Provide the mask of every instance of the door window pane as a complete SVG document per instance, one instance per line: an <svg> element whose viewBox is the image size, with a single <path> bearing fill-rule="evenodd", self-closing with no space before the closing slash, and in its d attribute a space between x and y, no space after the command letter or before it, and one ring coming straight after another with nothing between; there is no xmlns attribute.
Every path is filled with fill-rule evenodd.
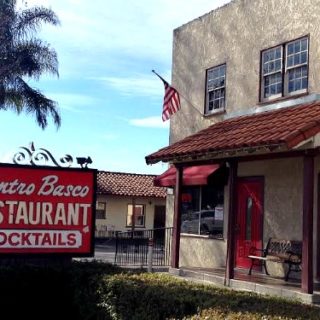
<svg viewBox="0 0 320 320"><path fill-rule="evenodd" d="M251 240L251 236L252 236L251 232L252 222L252 208L253 202L251 197L249 197L247 198L246 211L246 229L245 240Z"/></svg>

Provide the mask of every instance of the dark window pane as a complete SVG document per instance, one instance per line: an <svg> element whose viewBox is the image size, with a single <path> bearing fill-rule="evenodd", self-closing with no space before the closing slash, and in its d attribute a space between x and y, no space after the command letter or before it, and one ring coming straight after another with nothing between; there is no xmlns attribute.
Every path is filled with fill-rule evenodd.
<svg viewBox="0 0 320 320"><path fill-rule="evenodd" d="M287 62L287 66L289 67L293 66L294 62L294 56L289 56Z"/></svg>
<svg viewBox="0 0 320 320"><path fill-rule="evenodd" d="M219 100L214 100L214 109L219 109Z"/></svg>
<svg viewBox="0 0 320 320"><path fill-rule="evenodd" d="M281 57L281 49L279 46L276 50L276 59L280 59Z"/></svg>
<svg viewBox="0 0 320 320"><path fill-rule="evenodd" d="M293 54L294 48L292 43L288 45L288 55L289 55Z"/></svg>
<svg viewBox="0 0 320 320"><path fill-rule="evenodd" d="M221 66L220 69L219 77L220 75L220 77L224 77L225 75L225 66Z"/></svg>
<svg viewBox="0 0 320 320"><path fill-rule="evenodd" d="M273 72L275 68L274 66L274 62L270 62L269 65L269 72Z"/></svg>
<svg viewBox="0 0 320 320"><path fill-rule="evenodd" d="M292 81L294 78L294 70L289 70L289 81Z"/></svg>
<svg viewBox="0 0 320 320"><path fill-rule="evenodd" d="M307 77L307 72L308 74L307 70L308 72L307 66L304 66L300 69L302 69L302 75L303 77Z"/></svg>
<svg viewBox="0 0 320 320"><path fill-rule="evenodd" d="M213 77L214 79L219 77L219 70L218 69L214 69L213 72Z"/></svg>
<svg viewBox="0 0 320 320"><path fill-rule="evenodd" d="M293 81L289 81L289 85L288 89L289 93L292 92L293 92L294 88L294 82Z"/></svg>
<svg viewBox="0 0 320 320"><path fill-rule="evenodd" d="M276 71L281 70L281 66L282 68L281 64L281 60L277 60L275 63L275 69Z"/></svg>
<svg viewBox="0 0 320 320"><path fill-rule="evenodd" d="M276 88L277 92L277 93L281 93L282 91L282 83L278 83L277 86L277 90Z"/></svg>
<svg viewBox="0 0 320 320"><path fill-rule="evenodd" d="M307 52L302 52L301 55L301 63L306 63L307 61Z"/></svg>
<svg viewBox="0 0 320 320"><path fill-rule="evenodd" d="M308 79L307 78L303 78L302 81L302 89L307 89L308 83Z"/></svg>
<svg viewBox="0 0 320 320"><path fill-rule="evenodd" d="M301 41L301 51L307 50L308 48L308 39L306 38L302 40Z"/></svg>

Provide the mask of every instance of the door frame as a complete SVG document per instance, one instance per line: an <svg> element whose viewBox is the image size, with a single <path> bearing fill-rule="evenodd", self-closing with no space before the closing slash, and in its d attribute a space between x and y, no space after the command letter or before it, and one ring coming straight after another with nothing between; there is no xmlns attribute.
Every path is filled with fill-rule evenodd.
<svg viewBox="0 0 320 320"><path fill-rule="evenodd" d="M236 184L236 189L238 194L238 184L241 182L260 182L262 191L261 198L262 218L260 230L261 233L262 249L264 248L264 231L263 233L264 227L264 215L265 209L264 205L265 189L265 177L263 176L245 176L241 177L237 177ZM236 245L237 239L237 234L235 237L235 246L234 255L233 260L234 258L234 264L235 268L237 268L236 264L237 252L237 243ZM237 196L235 209L236 207L236 214L235 221L238 221L239 207L239 200L238 196Z"/></svg>

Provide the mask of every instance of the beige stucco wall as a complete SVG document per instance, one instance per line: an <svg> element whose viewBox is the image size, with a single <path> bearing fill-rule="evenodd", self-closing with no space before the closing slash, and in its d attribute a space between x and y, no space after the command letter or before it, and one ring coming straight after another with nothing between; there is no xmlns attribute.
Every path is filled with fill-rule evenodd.
<svg viewBox="0 0 320 320"><path fill-rule="evenodd" d="M106 196L100 195L97 197L97 201L106 202L106 219L97 219L96 222L97 230L102 225L107 226L108 230L121 231L131 230L131 228L126 226L127 213L128 209L128 204L132 204L132 198L128 197L110 196L111 195ZM141 204L145 205L146 211L145 228L135 228L138 230L149 229L153 228L154 218L154 214L155 206L160 205L165 205L165 199L157 198L135 198L135 204Z"/></svg>
<svg viewBox="0 0 320 320"><path fill-rule="evenodd" d="M251 162L243 163L239 163L238 174L239 177L264 176L264 222L263 229L264 243L267 243L269 237L286 238L302 240L302 181L303 165L302 158L295 158L291 159L287 159Z"/></svg>
<svg viewBox="0 0 320 320"><path fill-rule="evenodd" d="M302 240L302 213L303 169L303 162L302 158L289 158L282 159L247 162L240 162L238 169L238 177L248 177L259 176L264 177L264 216L263 235L265 245L269 237L277 237L283 239ZM224 266L226 257L226 247L228 211L228 186L225 189L225 207L224 236L225 240L215 240L189 236L182 236L180 246L180 266L207 267L205 268ZM316 228L317 216L317 178L320 171L320 157L315 157L315 168L314 181L315 185L314 200L314 268L316 265L316 238L317 232ZM168 221L172 221L173 207L173 195L167 203L167 207ZM272 271L277 272L281 265L279 265Z"/></svg>
<svg viewBox="0 0 320 320"><path fill-rule="evenodd" d="M310 34L309 71L309 93L320 93L320 87L320 39L320 0L236 0L231 3L194 20L174 30L173 52L172 83L182 95L181 101L182 105L181 110L172 117L170 131L170 143L174 142L220 120L225 116L236 111L246 110L257 105L259 101L259 84L260 52L265 49ZM216 66L223 63L227 64L226 85L226 114L207 117L202 116L205 103L205 81L206 69Z"/></svg>

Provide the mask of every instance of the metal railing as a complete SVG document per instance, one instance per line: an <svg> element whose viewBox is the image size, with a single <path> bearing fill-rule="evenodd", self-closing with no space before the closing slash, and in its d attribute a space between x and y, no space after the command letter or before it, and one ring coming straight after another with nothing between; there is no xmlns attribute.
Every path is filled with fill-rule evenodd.
<svg viewBox="0 0 320 320"><path fill-rule="evenodd" d="M129 266L138 266L142 267L147 266L170 266L172 231L173 228L157 228L159 229L139 230L124 232L118 232L116 235L116 243L115 264L122 266L126 265Z"/></svg>

